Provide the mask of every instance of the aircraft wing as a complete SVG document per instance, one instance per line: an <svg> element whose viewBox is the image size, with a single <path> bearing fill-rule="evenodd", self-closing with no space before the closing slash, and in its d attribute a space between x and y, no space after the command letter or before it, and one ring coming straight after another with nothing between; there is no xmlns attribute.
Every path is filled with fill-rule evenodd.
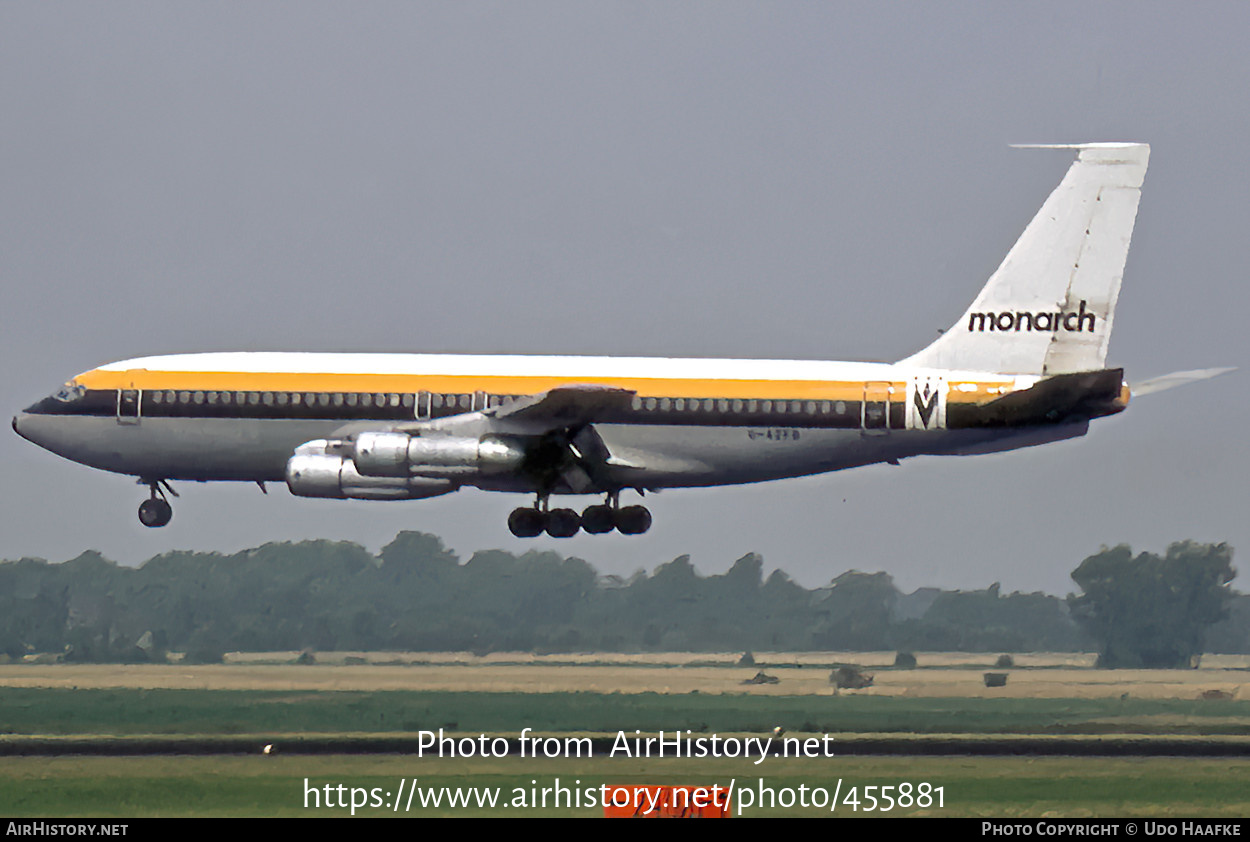
<svg viewBox="0 0 1250 842"><path fill-rule="evenodd" d="M393 427L394 431L416 436L440 435L480 436L484 433L490 435L519 436L526 441L525 472L544 477L546 484L553 485L556 479L575 492L584 492L611 486L610 470L639 467L613 456L593 427L595 423L621 417L630 407L636 393L632 390L596 385L566 385L483 410L429 421L411 422Z"/></svg>
<svg viewBox="0 0 1250 842"><path fill-rule="evenodd" d="M577 428L629 410L635 391L613 387L592 385L570 385L559 387L500 406L486 410L485 414L499 420L519 421L540 426L549 425L555 428Z"/></svg>
<svg viewBox="0 0 1250 842"><path fill-rule="evenodd" d="M619 417L629 410L636 392L627 389L593 385L571 385L560 387L487 410L484 414L493 419L497 425L511 427L520 426L532 431L541 430L545 443L540 449L542 461L574 491L585 491L608 484L609 467L620 468L636 467L613 456L592 425L597 422Z"/></svg>
<svg viewBox="0 0 1250 842"><path fill-rule="evenodd" d="M530 433L547 431L580 429L590 424L613 419L630 409L636 391L597 385L567 385L478 411L466 412L434 420L409 422L392 426L393 430L415 434L431 431L451 432L481 426L483 422L493 431L522 429Z"/></svg>

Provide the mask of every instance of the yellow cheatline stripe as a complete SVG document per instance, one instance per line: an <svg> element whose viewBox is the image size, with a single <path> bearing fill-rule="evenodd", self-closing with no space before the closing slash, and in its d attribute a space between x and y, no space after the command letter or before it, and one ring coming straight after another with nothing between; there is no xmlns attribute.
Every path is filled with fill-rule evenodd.
<svg viewBox="0 0 1250 842"><path fill-rule="evenodd" d="M623 378L566 378L542 376L343 374L275 372L268 373L156 371L145 370L109 371L97 369L76 377L77 384L96 390L129 389L149 390L413 393L420 391L439 393L537 394L564 385L601 385L633 390L643 397L816 400L860 401L867 390L871 399L882 399L888 390L892 403L902 403L906 394L906 382L849 381ZM1010 382L974 383L975 390L963 391L951 388L947 403L978 403L1000 396L1000 389L1012 387Z"/></svg>

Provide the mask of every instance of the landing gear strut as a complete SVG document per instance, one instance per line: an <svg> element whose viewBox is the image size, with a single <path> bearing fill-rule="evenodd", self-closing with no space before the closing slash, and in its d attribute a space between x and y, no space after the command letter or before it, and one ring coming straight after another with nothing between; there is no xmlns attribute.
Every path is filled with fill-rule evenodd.
<svg viewBox="0 0 1250 842"><path fill-rule="evenodd" d="M652 516L647 508L639 505L619 507L619 492L611 492L605 503L589 506L579 515L575 510L564 508L550 509L547 494L539 494L533 507L516 509L509 515L508 526L514 536L524 538L535 537L545 531L551 537L572 537L580 530L593 534L604 534L616 530L625 535L644 534L652 525Z"/></svg>
<svg viewBox="0 0 1250 842"><path fill-rule="evenodd" d="M150 497L141 504L138 510L138 516L141 523L146 527L155 528L167 525L172 518L172 507L165 497L165 491L161 488L162 484L171 493L175 492L163 481L147 481L150 491Z"/></svg>

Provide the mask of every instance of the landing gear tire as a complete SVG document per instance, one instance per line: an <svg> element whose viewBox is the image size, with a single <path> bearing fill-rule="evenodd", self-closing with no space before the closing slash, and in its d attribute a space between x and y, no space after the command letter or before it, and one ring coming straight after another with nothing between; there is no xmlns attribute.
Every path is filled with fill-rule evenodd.
<svg viewBox="0 0 1250 842"><path fill-rule="evenodd" d="M543 513L535 508L517 508L510 515L508 519L508 527L513 535L520 538L530 538L535 537L543 531L546 519Z"/></svg>
<svg viewBox="0 0 1250 842"><path fill-rule="evenodd" d="M172 506L166 501L156 497L143 501L138 510L138 516L141 523L146 527L155 528L167 525L172 518Z"/></svg>
<svg viewBox="0 0 1250 842"><path fill-rule="evenodd" d="M546 531L549 536L558 538L573 537L581 527L581 518L576 511L569 509L553 509L546 513Z"/></svg>
<svg viewBox="0 0 1250 842"><path fill-rule="evenodd" d="M612 507L608 505L594 505L586 508L581 517L581 529L590 534L602 534L610 532L616 527L614 513Z"/></svg>
<svg viewBox="0 0 1250 842"><path fill-rule="evenodd" d="M624 535L636 535L646 533L652 524L652 516L648 509L642 506L629 506L617 510L615 514L615 526Z"/></svg>

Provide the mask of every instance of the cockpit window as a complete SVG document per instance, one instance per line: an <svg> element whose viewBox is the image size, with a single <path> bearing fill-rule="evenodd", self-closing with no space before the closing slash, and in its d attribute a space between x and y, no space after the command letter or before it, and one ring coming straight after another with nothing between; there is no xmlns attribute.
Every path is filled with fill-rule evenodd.
<svg viewBox="0 0 1250 842"><path fill-rule="evenodd" d="M79 400L86 394L86 388L72 381L67 383L53 396L56 400L67 403Z"/></svg>

